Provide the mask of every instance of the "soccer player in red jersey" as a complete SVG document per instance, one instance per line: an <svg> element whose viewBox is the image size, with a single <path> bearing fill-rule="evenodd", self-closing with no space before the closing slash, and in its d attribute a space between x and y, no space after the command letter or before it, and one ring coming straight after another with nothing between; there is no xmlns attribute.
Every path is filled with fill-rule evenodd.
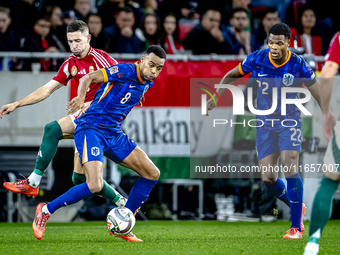
<svg viewBox="0 0 340 255"><path fill-rule="evenodd" d="M55 91L67 84L73 78L78 85L80 79L88 73L117 64L118 62L102 50L94 49L90 46L91 37L88 27L85 22L78 20L69 24L67 28L67 37L70 49L73 54L63 63L58 72L49 82L24 98L11 104L3 105L0 111L0 120L3 115L9 114L20 107L37 103L46 99ZM90 105L93 98L101 83L92 83L85 97L86 107L78 113L66 116L56 121L49 123L45 126L44 133L42 141L37 158L35 169L27 179L16 182L5 182L3 187L15 193L20 193L33 196L37 195L39 191L39 185L44 172L56 153L59 140L72 138L75 131L74 119L85 111ZM124 206L127 200L111 187L108 183L104 182L103 190L97 194L109 200L120 206ZM74 158L74 171L72 179L75 185L86 182L86 177L79 161L79 153L76 151ZM127 241L137 241L137 237Z"/></svg>
<svg viewBox="0 0 340 255"><path fill-rule="evenodd" d="M333 169L329 169L325 172L319 188L314 198L309 229L309 240L305 248L304 255L316 255L319 251L319 240L326 224L332 214L333 204L333 196L339 186L340 180L340 172L336 165L340 163L340 151L339 147L340 143L339 138L340 130L340 126L339 122L336 122L333 112L330 106L330 101L332 93L333 81L334 76L339 68L340 64L340 31L333 38L325 58L325 62L321 74L321 101L324 106L324 109L328 109L328 111L323 113L323 134L329 143L324 158L324 162L326 166L334 165Z"/></svg>

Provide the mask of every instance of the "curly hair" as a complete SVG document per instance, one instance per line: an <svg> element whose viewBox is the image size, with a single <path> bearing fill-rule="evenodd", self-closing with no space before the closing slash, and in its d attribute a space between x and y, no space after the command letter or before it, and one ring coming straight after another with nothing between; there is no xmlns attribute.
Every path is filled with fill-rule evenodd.
<svg viewBox="0 0 340 255"><path fill-rule="evenodd" d="M272 26L269 31L269 34L278 35L284 35L289 41L291 36L291 31L289 26L287 24L283 23L279 23Z"/></svg>

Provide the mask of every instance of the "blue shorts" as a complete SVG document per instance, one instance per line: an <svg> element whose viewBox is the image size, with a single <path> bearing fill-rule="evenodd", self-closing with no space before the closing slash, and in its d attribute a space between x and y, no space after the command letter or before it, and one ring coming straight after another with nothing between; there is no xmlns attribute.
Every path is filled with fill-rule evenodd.
<svg viewBox="0 0 340 255"><path fill-rule="evenodd" d="M280 152L283 150L294 150L300 152L301 148L302 138L302 133L301 126L294 127L288 127L272 129L265 127L258 127L256 131L256 145L257 155L258 161L265 157L269 155L278 151Z"/></svg>
<svg viewBox="0 0 340 255"><path fill-rule="evenodd" d="M77 129L74 136L75 143L78 151L82 166L85 162L94 161L103 161L104 151L106 156L118 164L122 162L135 148L138 145L133 141L125 134L123 132L119 133L115 136L108 138L104 137L102 133L92 128L87 128L85 129L81 128Z"/></svg>

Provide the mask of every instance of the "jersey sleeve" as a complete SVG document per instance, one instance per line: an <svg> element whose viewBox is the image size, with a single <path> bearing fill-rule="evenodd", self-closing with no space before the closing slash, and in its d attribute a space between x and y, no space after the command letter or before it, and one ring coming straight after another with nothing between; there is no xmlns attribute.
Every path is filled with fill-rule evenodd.
<svg viewBox="0 0 340 255"><path fill-rule="evenodd" d="M302 82L308 87L313 86L316 81L316 77L314 72L307 62L304 60L303 59L302 74Z"/></svg>
<svg viewBox="0 0 340 255"><path fill-rule="evenodd" d="M251 72L252 72L253 58L253 54L254 53L250 54L240 63L238 67L239 71L242 75L245 75Z"/></svg>
<svg viewBox="0 0 340 255"><path fill-rule="evenodd" d="M65 61L59 69L58 72L52 79L60 83L65 85L66 86L68 82L72 77L70 73L69 66L69 59Z"/></svg>
<svg viewBox="0 0 340 255"><path fill-rule="evenodd" d="M128 71L126 67L121 64L120 64L109 67L101 69L104 78L104 82L113 82L115 83L120 82L124 82Z"/></svg>
<svg viewBox="0 0 340 255"><path fill-rule="evenodd" d="M325 57L325 61L332 61L336 63L340 66L340 32L338 32L333 38L331 41L331 43L327 53Z"/></svg>

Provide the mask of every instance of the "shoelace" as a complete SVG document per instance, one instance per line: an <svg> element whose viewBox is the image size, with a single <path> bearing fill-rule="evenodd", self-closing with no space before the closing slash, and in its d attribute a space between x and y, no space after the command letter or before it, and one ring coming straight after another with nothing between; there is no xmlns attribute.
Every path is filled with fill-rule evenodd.
<svg viewBox="0 0 340 255"><path fill-rule="evenodd" d="M44 225L46 225L48 218L49 220L49 215L44 213L42 213L42 216L41 221L39 225L40 227L44 227Z"/></svg>
<svg viewBox="0 0 340 255"><path fill-rule="evenodd" d="M297 232L297 228L291 228L291 229L286 232L286 233L291 234L295 234Z"/></svg>
<svg viewBox="0 0 340 255"><path fill-rule="evenodd" d="M27 178L21 174L20 174L24 179L25 180L20 180L18 178L16 183L15 181L15 185L25 184L26 181L27 183Z"/></svg>

